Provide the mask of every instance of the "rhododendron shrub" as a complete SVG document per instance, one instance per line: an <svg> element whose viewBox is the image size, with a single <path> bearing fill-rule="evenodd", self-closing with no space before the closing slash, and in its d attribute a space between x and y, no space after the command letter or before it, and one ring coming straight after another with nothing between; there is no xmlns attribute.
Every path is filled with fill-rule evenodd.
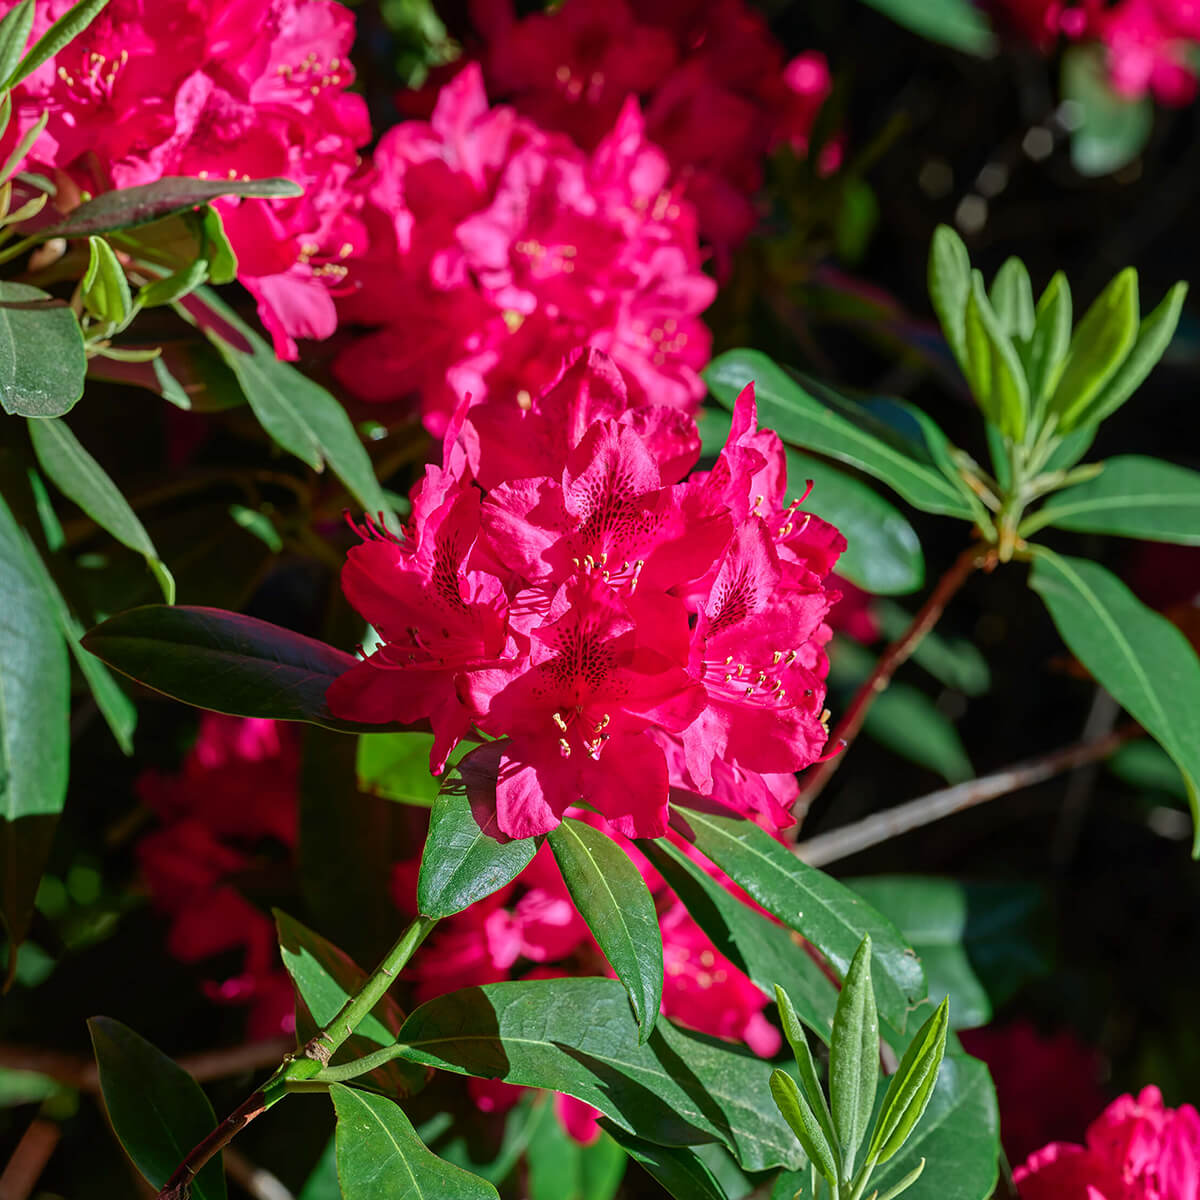
<svg viewBox="0 0 1200 1200"><path fill-rule="evenodd" d="M342 579L348 599L381 636L379 648L331 686L327 702L337 716L363 722L411 721L428 714L436 734L430 767L439 772L457 742L474 729L495 740L473 754L496 764L495 801L499 828L516 839L546 832L581 801L629 838L663 836L671 785L719 795L743 812L762 807L755 796L772 793L768 777L793 774L820 757L828 734L823 711L827 612L837 596L823 585L845 543L835 529L795 503L785 506L786 470L778 437L757 427L752 387L739 399L729 438L712 471L685 476L687 455L664 459L654 451L665 438L673 454L681 431L669 408L601 416L626 401L625 383L612 361L595 350L578 355L543 395L516 413L507 447L522 446L522 418L543 435L528 463L497 474L493 424L478 430L465 403L445 436L442 465L430 467L414 495L412 521L401 538L367 526L363 544L351 550ZM734 771L752 780L743 794Z"/></svg>

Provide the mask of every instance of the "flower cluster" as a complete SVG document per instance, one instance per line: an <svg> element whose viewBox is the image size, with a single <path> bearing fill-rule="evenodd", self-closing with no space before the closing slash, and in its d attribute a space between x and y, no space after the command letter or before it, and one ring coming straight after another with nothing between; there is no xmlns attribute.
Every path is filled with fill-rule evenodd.
<svg viewBox="0 0 1200 1200"><path fill-rule="evenodd" d="M1145 1087L1136 1098L1128 1094L1115 1100L1089 1127L1085 1146L1055 1142L1035 1153L1013 1173L1022 1200L1188 1200L1200 1194L1200 1114L1189 1104L1174 1110L1165 1107L1157 1087Z"/></svg>
<svg viewBox="0 0 1200 1200"><path fill-rule="evenodd" d="M151 768L138 779L138 797L159 817L162 826L140 839L136 851L143 878L154 902L170 919L167 950L183 962L194 963L232 951L242 951L242 969L235 976L205 984L206 993L217 1002L249 1006L249 1036L268 1037L294 1029L292 984L279 962L273 921L244 897L231 880L255 866L254 852L264 840L291 850L296 844L298 754L285 729L270 720L240 719L207 712L202 718L198 737L178 774L168 775Z"/></svg>
<svg viewBox="0 0 1200 1200"><path fill-rule="evenodd" d="M479 67L470 65L442 90L431 121L405 121L382 137L367 186L372 256L340 304L344 318L381 328L352 344L336 361L336 374L353 392L369 402L419 397L427 428L440 436L461 399L532 395L548 383L569 353L583 344L602 348L619 364L636 396L691 411L705 392L697 372L709 359L710 335L698 317L715 296L715 284L702 273L693 212L669 182L669 168L662 154L646 142L636 102L623 107L607 137L589 154L504 107L489 108Z"/></svg>
<svg viewBox="0 0 1200 1200"><path fill-rule="evenodd" d="M489 88L547 129L565 131L583 148L592 149L605 137L628 94L637 95L645 107L647 137L667 155L674 176L697 209L702 234L722 258L746 237L756 222L753 194L761 187L763 156L775 145L787 142L800 152L806 151L813 122L832 85L824 56L810 51L785 64L782 49L767 29L765 19L742 0L690 0L684 3L634 5L624 0L570 0L551 11L514 19L512 0L495 0L482 6L489 44L484 57ZM836 167L837 146L831 146L823 167Z"/></svg>
<svg viewBox="0 0 1200 1200"><path fill-rule="evenodd" d="M306 188L302 198L269 202L219 201L226 231L238 257L240 280L252 293L281 358L296 358L296 337L325 338L337 327L333 296L346 285L350 261L365 250L365 228L357 213L362 203L352 182L359 165L357 149L371 138L363 98L346 91L355 76L348 56L354 33L354 17L336 0L112 0L87 30L13 91L13 119L5 140L6 151L47 111L50 123L31 151L28 166L58 179L61 198L150 183L170 174L234 180L287 176ZM35 37L71 7L73 0L39 0L35 10ZM0 0L0 11L12 8L15 0Z"/></svg>
<svg viewBox="0 0 1200 1200"><path fill-rule="evenodd" d="M349 554L342 578L347 598L380 635L379 648L330 685L327 703L338 716L370 723L430 719L436 736L430 766L440 773L453 746L472 729L494 738L463 761L466 784L490 789L503 833L524 838L554 828L568 807L583 801L626 837L664 835L670 786L717 795L737 809L786 824L797 772L821 755L827 736L824 696L826 616L837 596L824 583L846 543L836 529L786 500L786 465L778 436L758 429L752 386L739 397L727 442L712 471L683 478L699 452L695 428L668 407L631 406L622 375L603 353L591 349L576 356L541 397L459 409L447 432L441 466L431 466L414 492L412 524L402 539L370 527Z"/></svg>

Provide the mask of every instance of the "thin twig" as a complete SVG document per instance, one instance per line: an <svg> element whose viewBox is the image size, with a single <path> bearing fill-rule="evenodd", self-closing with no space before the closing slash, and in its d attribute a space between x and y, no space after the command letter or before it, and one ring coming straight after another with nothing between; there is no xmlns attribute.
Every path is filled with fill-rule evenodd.
<svg viewBox="0 0 1200 1200"><path fill-rule="evenodd" d="M1074 744L1016 765L999 772L934 792L797 844L794 851L804 862L814 866L822 866L848 857L957 812L1043 781L1066 771L1105 758L1125 742L1142 735L1140 726L1130 723L1097 740Z"/></svg>
<svg viewBox="0 0 1200 1200"><path fill-rule="evenodd" d="M827 784L844 759L847 749L860 731L873 702L888 686L895 672L913 653L940 618L946 606L974 570L982 568L991 569L995 561L994 551L980 544L971 544L944 575L903 633L885 649L871 674L859 688L828 741L838 751L816 767L812 774L801 782L802 790L794 811L801 817Z"/></svg>
<svg viewBox="0 0 1200 1200"><path fill-rule="evenodd" d="M0 1200L24 1200L31 1195L62 1135L61 1128L57 1122L37 1116L29 1125L0 1176Z"/></svg>
<svg viewBox="0 0 1200 1200"><path fill-rule="evenodd" d="M158 1200L188 1200L191 1194L191 1184L197 1173L232 1140L237 1133L265 1110L267 1106L265 1094L260 1090L254 1093L223 1121L189 1153L158 1194Z"/></svg>

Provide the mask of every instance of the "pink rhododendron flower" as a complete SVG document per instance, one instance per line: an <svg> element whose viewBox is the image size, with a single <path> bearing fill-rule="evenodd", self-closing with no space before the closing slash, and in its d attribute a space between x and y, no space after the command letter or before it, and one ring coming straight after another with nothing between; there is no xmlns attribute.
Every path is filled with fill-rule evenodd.
<svg viewBox="0 0 1200 1200"><path fill-rule="evenodd" d="M492 781L499 828L510 837L528 837L554 828L567 808L583 801L626 837L664 835L670 786L723 796L738 808L787 824L785 778L820 757L828 734L823 710L828 611L837 597L824 583L846 542L836 530L795 503L784 506L786 467L778 436L758 429L752 387L738 400L729 439L713 471L679 481L696 446L658 411L629 408L621 377L602 354L581 353L523 415L533 435L525 467L512 436L504 447L489 402L477 427L470 405L461 405L444 439L442 466L432 466L414 494L413 520L402 539L367 528L363 545L352 549L344 572L345 594L383 639L376 650L330 686L327 703L339 716L366 722L431 720L436 735L431 764L437 771L454 745L473 728L493 739L465 759L469 791ZM665 445L668 475L657 457ZM491 485L482 491L476 468Z"/></svg>
<svg viewBox="0 0 1200 1200"><path fill-rule="evenodd" d="M1200 1115L1192 1105L1166 1109L1158 1089L1150 1085L1137 1096L1125 1095L1116 1100L1089 1126L1085 1146L1054 1142L1030 1156L1013 1174L1023 1200L1192 1200L1200 1194Z"/></svg>
<svg viewBox="0 0 1200 1200"><path fill-rule="evenodd" d="M302 198L265 202L228 199L217 202L239 261L239 277L257 299L260 314L281 357L296 358L296 337L328 337L337 323L332 295L346 283L347 261L367 248L361 197L350 185L358 166L357 149L371 138L364 100L346 90L355 77L348 56L354 33L354 16L333 0L113 0L83 33L13 91L13 119L4 143L8 147L46 111L51 119L27 159L29 167L56 176L92 193L149 183L173 175L242 180L285 175L306 188ZM73 0L40 0L35 9L35 38L72 6ZM14 5L0 0L0 12Z"/></svg>
<svg viewBox="0 0 1200 1200"><path fill-rule="evenodd" d="M1194 64L1194 42L1200 38L1200 25L1194 5L1186 0L1122 0L1113 6L1090 0L1085 7L1088 19L1087 33L1105 43L1110 78L1115 90L1122 95L1136 97L1151 91L1159 102L1173 107L1191 103L1197 92L1197 76Z"/></svg>
<svg viewBox="0 0 1200 1200"><path fill-rule="evenodd" d="M488 108L479 67L470 65L443 89L430 122L406 121L383 135L367 187L373 262L356 276L340 304L344 318L383 328L357 341L338 358L335 370L345 384L367 401L386 401L419 395L426 426L440 436L461 400L499 397L525 404L553 378L564 358L581 345L594 345L610 354L638 399L690 412L705 392L697 372L708 360L710 337L697 316L712 300L716 285L702 273L692 211L670 188L666 160L644 138L641 117L634 102L621 109L611 130L590 155L506 108Z"/></svg>

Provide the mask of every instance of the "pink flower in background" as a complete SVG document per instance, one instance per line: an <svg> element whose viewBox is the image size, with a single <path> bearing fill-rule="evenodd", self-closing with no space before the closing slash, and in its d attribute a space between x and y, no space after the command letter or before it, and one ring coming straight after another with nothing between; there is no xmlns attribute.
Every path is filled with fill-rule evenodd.
<svg viewBox="0 0 1200 1200"><path fill-rule="evenodd" d="M354 16L332 0L112 0L83 34L21 84L13 94L14 118L4 144L8 147L47 110L50 123L29 154L28 167L71 181L63 196L145 184L173 174L239 180L285 175L305 187L305 195L294 200L217 202L239 261L239 276L252 293L281 358L296 358L296 338L329 336L337 324L333 295L345 285L350 262L367 248L360 193L348 186L359 164L357 149L371 138L364 100L346 90L355 78L348 56L354 35ZM71 7L72 0L45 0L35 7L35 37Z"/></svg>
<svg viewBox="0 0 1200 1200"><path fill-rule="evenodd" d="M443 89L430 122L407 121L383 135L366 185L373 261L341 299L342 319L382 327L352 344L337 360L335 371L346 385L368 402L419 398L426 427L440 436L463 398L526 404L554 378L565 358L581 345L595 346L611 355L638 400L691 412L704 394L698 372L709 357L710 337L698 317L712 300L716 286L701 271L692 210L669 189L663 156L646 142L636 103L621 109L611 130L590 155L505 108L488 108L479 67L471 65Z"/></svg>
<svg viewBox="0 0 1200 1200"><path fill-rule="evenodd" d="M1159 1090L1153 1086L1143 1089L1136 1098L1128 1094L1117 1099L1089 1126L1085 1144L1053 1143L1034 1153L1013 1174L1023 1200L1194 1200L1200 1193L1200 1114L1189 1104L1173 1110L1164 1106Z"/></svg>

